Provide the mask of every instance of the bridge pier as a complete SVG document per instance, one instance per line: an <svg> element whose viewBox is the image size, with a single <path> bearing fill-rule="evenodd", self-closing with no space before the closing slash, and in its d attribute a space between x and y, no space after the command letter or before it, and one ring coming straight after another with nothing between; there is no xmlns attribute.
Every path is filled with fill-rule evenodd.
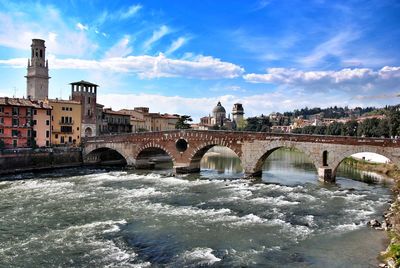
<svg viewBox="0 0 400 268"><path fill-rule="evenodd" d="M334 183L335 181L335 175L330 167L319 167L318 170L318 177L320 181L330 183Z"/></svg>

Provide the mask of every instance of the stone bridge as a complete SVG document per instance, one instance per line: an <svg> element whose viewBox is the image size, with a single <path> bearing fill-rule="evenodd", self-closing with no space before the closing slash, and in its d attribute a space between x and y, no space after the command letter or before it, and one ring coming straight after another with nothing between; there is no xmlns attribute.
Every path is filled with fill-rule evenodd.
<svg viewBox="0 0 400 268"><path fill-rule="evenodd" d="M117 151L126 161L127 165L136 166L139 155L143 152L153 149L165 152L171 157L174 169L176 173L195 172L200 171L200 162L205 153L214 146L224 146L229 148L237 154L241 161L245 174L249 176L256 176L261 174L263 162L273 151L282 147L293 148L300 150L312 161L316 168L319 178L324 181L334 181L337 168L343 159L358 152L370 152L379 154L388 158L395 164L400 164L400 140L390 139L311 135L250 132L216 131L181 130L140 133L100 136L88 138L84 141L83 157L85 163L95 163L101 161L102 155Z"/></svg>

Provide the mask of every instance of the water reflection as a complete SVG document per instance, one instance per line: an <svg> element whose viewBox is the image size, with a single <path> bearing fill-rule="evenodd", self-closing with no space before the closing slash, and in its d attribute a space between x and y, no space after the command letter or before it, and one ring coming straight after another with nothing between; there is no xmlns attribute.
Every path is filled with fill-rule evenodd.
<svg viewBox="0 0 400 268"><path fill-rule="evenodd" d="M294 185L306 183L318 183L317 172L316 168L312 162L303 152L287 148L280 148L272 153L265 161L263 165L262 181L269 183L276 183L286 185ZM243 169L239 158L230 148L219 146L215 146L208 151L201 160L201 172L204 177L213 177L222 176L222 178L231 177L239 177L243 175ZM337 180L340 184L342 178L347 178L368 183L377 183L390 184L390 179L386 176L372 172L364 171L357 169L353 166L342 163L339 167L337 173Z"/></svg>
<svg viewBox="0 0 400 268"><path fill-rule="evenodd" d="M241 166L241 162L238 156L230 149L226 147L219 146L215 146L208 151L203 157L200 164L202 171L213 171L219 174L240 174L243 172L243 168Z"/></svg>

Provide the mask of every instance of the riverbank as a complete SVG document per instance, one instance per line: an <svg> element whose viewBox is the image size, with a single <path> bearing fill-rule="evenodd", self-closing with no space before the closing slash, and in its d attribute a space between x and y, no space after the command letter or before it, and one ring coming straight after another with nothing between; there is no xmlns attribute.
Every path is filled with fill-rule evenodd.
<svg viewBox="0 0 400 268"><path fill-rule="evenodd" d="M53 147L55 148L21 149L0 150L0 175L11 174L15 174L25 172L49 170L59 168L82 166L82 157L81 148L77 147Z"/></svg>
<svg viewBox="0 0 400 268"><path fill-rule="evenodd" d="M394 201L391 205L389 211L385 214L385 218L389 227L388 232L391 239L390 243L386 251L382 253L382 259L386 262L387 266L385 267L400 267L400 168L393 164L375 163L357 159L349 157L344 160L345 164L352 166L358 169L373 172L379 173L394 179L394 183L392 189L395 195Z"/></svg>

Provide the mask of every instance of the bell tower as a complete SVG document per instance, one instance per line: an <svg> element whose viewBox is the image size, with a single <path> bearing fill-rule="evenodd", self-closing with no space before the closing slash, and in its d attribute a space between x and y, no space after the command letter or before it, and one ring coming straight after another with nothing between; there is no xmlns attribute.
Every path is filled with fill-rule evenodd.
<svg viewBox="0 0 400 268"><path fill-rule="evenodd" d="M28 60L27 73L26 77L27 79L27 97L34 99L44 99L48 98L48 91L49 79L50 79L48 71L48 62L45 57L45 41L40 39L32 39L31 52L31 59Z"/></svg>

